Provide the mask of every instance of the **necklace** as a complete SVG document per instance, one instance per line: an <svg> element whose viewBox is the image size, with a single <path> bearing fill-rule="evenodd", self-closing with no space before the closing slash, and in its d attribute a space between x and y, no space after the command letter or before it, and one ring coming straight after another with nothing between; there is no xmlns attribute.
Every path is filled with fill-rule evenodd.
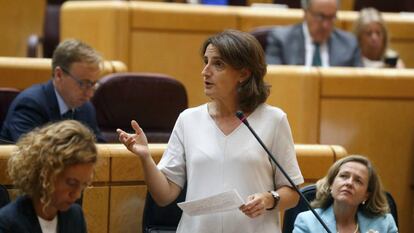
<svg viewBox="0 0 414 233"><path fill-rule="evenodd" d="M359 228L359 224L357 222L355 230L353 233L357 233ZM339 232L340 231L336 232L339 233Z"/></svg>

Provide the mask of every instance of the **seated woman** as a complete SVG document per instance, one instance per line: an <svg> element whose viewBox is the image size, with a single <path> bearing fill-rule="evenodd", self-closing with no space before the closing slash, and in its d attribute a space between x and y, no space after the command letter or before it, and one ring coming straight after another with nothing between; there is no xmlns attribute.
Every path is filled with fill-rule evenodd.
<svg viewBox="0 0 414 233"><path fill-rule="evenodd" d="M363 156L351 155L336 161L329 170L326 176L317 182L317 189L316 198L311 204L327 225L331 232L346 233L369 233L373 232L390 233L398 232L395 222L389 211L388 203L382 187L380 179L369 160ZM299 214L296 219L293 232L299 233L326 232L322 226L313 215L310 210Z"/></svg>
<svg viewBox="0 0 414 233"><path fill-rule="evenodd" d="M404 64L395 51L388 48L388 42L389 38L386 26L380 12L373 8L365 8L360 11L359 17L354 25L354 32L358 40L361 51L362 59L363 63L365 67L371 67L376 68L389 67L404 68Z"/></svg>
<svg viewBox="0 0 414 233"><path fill-rule="evenodd" d="M47 125L41 128L37 128L20 138L8 162L8 172L16 188L24 194L11 203L0 209L0 233L24 233L28 232L37 233L69 233L73 232L82 233L87 232L85 220L80 206L75 203L86 186L91 183L94 169L97 159L97 152L94 133L77 121L69 120Z"/></svg>

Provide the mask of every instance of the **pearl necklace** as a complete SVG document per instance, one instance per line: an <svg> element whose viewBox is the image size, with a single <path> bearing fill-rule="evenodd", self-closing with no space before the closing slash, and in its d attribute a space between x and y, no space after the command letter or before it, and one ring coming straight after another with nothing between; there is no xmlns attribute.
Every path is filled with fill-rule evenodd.
<svg viewBox="0 0 414 233"><path fill-rule="evenodd" d="M356 225L356 228L354 232L352 233L357 233L359 228L358 222ZM336 232L339 233L339 232L340 231Z"/></svg>

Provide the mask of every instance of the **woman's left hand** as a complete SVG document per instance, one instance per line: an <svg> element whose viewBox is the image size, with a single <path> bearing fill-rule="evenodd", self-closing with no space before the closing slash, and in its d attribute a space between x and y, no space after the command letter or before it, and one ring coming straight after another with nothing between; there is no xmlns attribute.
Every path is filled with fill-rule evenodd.
<svg viewBox="0 0 414 233"><path fill-rule="evenodd" d="M269 197L273 199L273 198L270 193L257 193L252 195L248 196L246 204L242 205L239 209L250 218L254 218L263 214L266 210L266 205L269 200Z"/></svg>

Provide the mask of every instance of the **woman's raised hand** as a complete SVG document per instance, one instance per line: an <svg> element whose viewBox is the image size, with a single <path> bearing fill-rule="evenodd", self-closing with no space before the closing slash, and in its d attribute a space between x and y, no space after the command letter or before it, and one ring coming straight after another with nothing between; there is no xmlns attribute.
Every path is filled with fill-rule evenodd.
<svg viewBox="0 0 414 233"><path fill-rule="evenodd" d="M127 149L134 153L143 158L146 158L150 156L150 152L148 146L148 142L145 134L138 124L135 120L131 120L131 125L135 132L135 134L130 134L120 129L116 130L118 134L119 138L119 141L125 145Z"/></svg>

